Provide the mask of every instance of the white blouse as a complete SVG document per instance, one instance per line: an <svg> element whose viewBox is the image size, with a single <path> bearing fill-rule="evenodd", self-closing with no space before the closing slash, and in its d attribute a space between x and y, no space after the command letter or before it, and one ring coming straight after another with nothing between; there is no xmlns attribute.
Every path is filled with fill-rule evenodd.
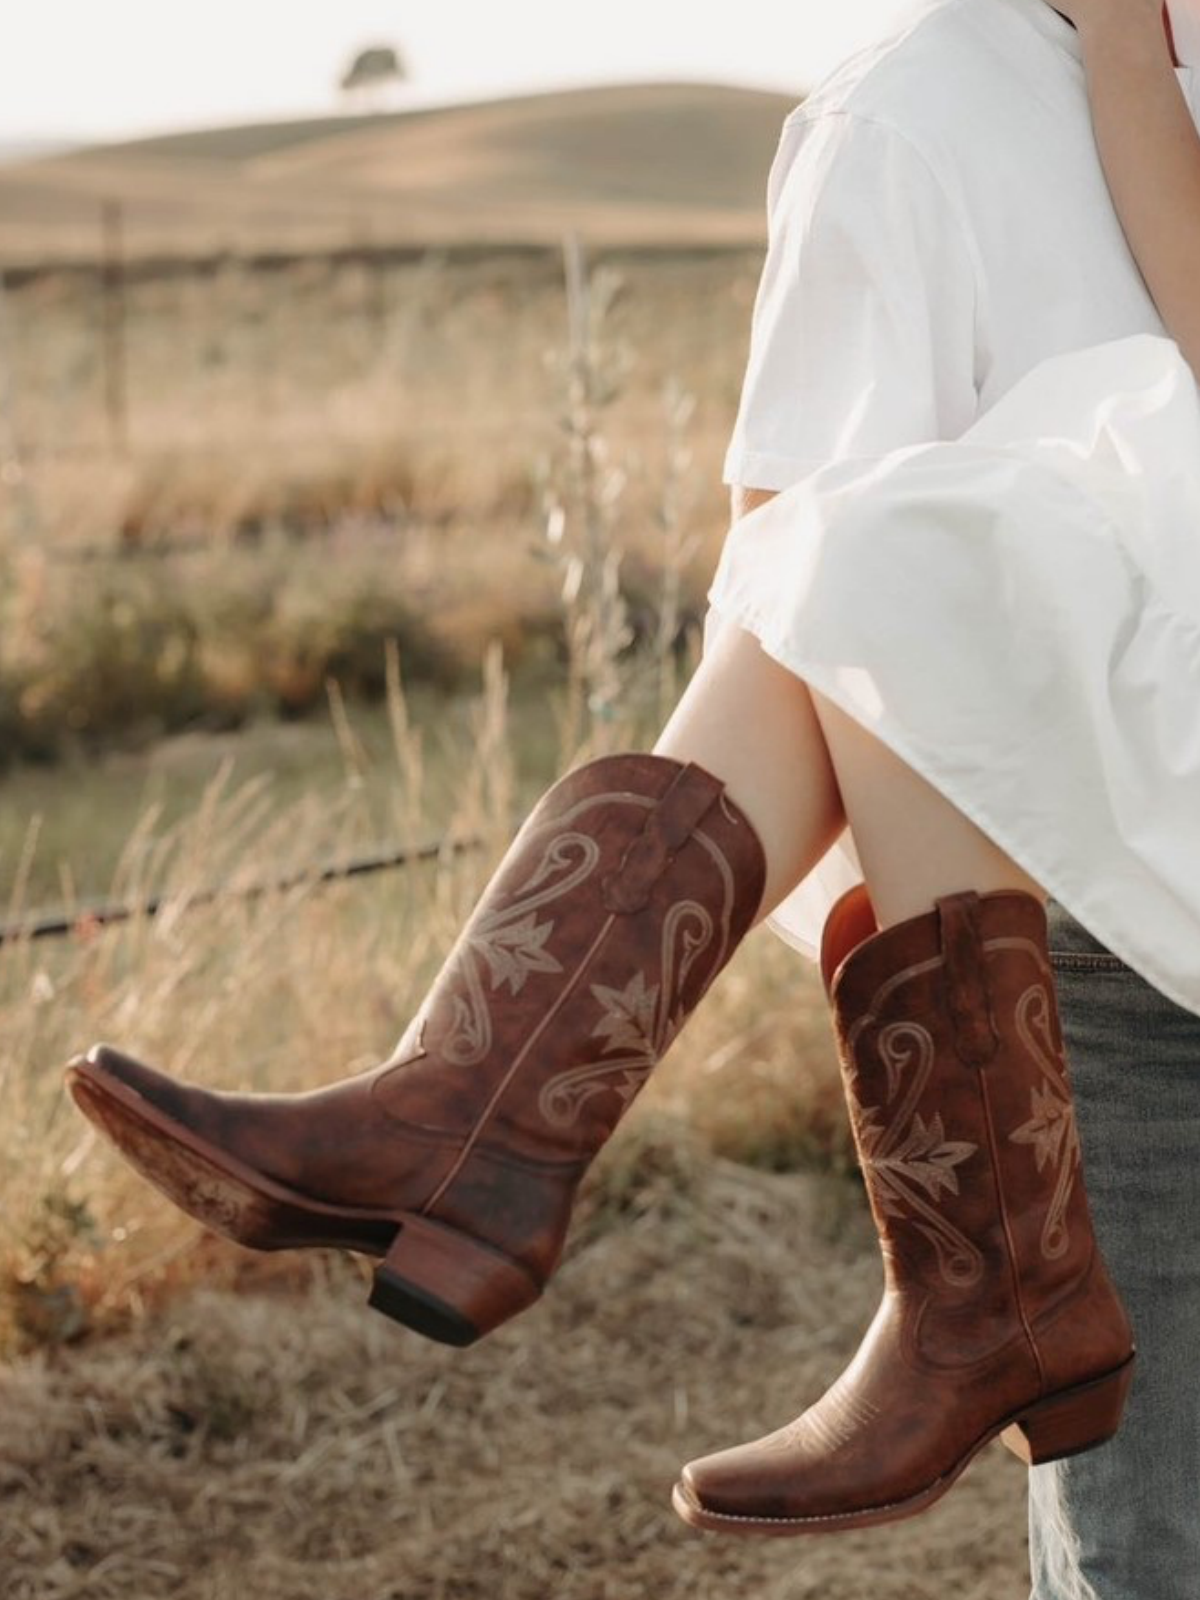
<svg viewBox="0 0 1200 1600"><path fill-rule="evenodd" d="M1174 786L1194 778L1189 718L1200 719L1200 644L1139 658L1142 678L1115 682L1103 663L1135 626L1128 593L1103 585L1158 545L1132 485L1155 464L1178 491L1154 510L1174 520L1160 547L1185 563L1167 587L1192 625L1199 520L1183 525L1200 460L1192 379L1175 352L1126 244L1098 162L1076 33L1044 0L932 0L890 39L852 59L787 120L769 184L770 247L755 310L749 364L725 478L746 487L794 491L743 522L731 535L712 594L718 616L742 621L795 670L817 682L810 641L853 619L810 574L846 570L829 555L848 524L856 530L858 615L895 614L896 594L869 564L901 547L887 536L899 500L935 522L902 589L910 632L871 663L827 653L821 682L947 791L1095 934L1172 996L1200 1012L1200 870L1179 917L1158 906L1160 933L1130 940L1126 927L1150 905L1129 896L1129 846L1156 860L1162 899L1180 854L1199 855L1200 790ZM861 875L848 833L776 914L775 927L811 955L831 900ZM980 613L962 643L979 675L1018 687L960 707L961 670L945 623L955 584L966 584ZM1063 786L999 755L996 740L1039 746L1033 725L1056 730L1047 754L1056 773L1074 763ZM878 471L878 459L900 449L955 439L964 447L957 461L941 452ZM1032 573L1057 592L1026 614L1016 600ZM1145 717L1174 732L1148 753L1133 724ZM891 683L907 663L922 689L903 709ZM1071 823L1087 792L1107 821L1094 830ZM1073 692L1090 671L1086 717L1074 692L1056 700L1052 683L1065 674ZM1081 531L1110 526L1120 525L1102 560ZM1073 862L1063 874L1046 853L1071 834ZM949 537L989 521L997 533L985 551L978 537ZM988 772L983 790L958 784L960 771ZM1199 87L1190 68L1178 71L1195 112ZM972 562L999 588L972 590ZM1011 674L1016 629L1028 672ZM1187 935L1187 956L1171 958L1167 940ZM1169 691L1157 673L1185 672ZM1177 17L1177 49L1193 38ZM1129 758L1113 764L1113 740Z"/></svg>
<svg viewBox="0 0 1200 1600"><path fill-rule="evenodd" d="M952 801L1105 945L1178 1003L1200 1014L1200 390L1173 342L1142 336L1055 358L1036 369L961 439L829 464L736 524L727 541L711 593L714 623L736 623L755 635L768 653L847 711ZM772 919L779 933L813 955L830 900L862 876L848 834Z"/></svg>

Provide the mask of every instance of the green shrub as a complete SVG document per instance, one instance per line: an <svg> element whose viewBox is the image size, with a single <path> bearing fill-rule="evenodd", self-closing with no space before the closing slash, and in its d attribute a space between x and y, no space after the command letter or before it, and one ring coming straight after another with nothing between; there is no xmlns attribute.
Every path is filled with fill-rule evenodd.
<svg viewBox="0 0 1200 1600"><path fill-rule="evenodd" d="M193 725L234 727L256 712L299 716L324 704L331 677L350 698L379 698L384 692L386 644L396 640L407 680L450 686L464 670L459 656L438 638L422 613L375 562L335 563L323 551L215 555L38 572L35 584L16 582L0 610L0 740L7 759L50 760L70 746L92 749L105 744L139 742Z"/></svg>

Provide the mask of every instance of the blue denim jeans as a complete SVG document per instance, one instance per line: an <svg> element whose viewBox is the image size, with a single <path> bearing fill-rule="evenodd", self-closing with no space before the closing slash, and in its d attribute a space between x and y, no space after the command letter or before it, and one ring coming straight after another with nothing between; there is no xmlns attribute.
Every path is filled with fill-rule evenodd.
<svg viewBox="0 0 1200 1600"><path fill-rule="evenodd" d="M1031 1470L1030 1515L1033 1600L1196 1600L1200 1595L1200 1017L1170 1002L1109 952L1052 900L1049 905L1050 941L1082 1141L1085 1175L1097 1236L1133 1322L1138 1355L1127 1413L1116 1439L1084 1455Z"/></svg>

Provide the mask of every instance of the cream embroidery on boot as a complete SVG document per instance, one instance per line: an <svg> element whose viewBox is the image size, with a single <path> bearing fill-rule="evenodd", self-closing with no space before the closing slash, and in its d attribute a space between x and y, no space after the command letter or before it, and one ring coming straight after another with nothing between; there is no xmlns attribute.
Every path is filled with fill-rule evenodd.
<svg viewBox="0 0 1200 1600"><path fill-rule="evenodd" d="M1047 1168L1056 1169L1055 1185L1041 1235L1041 1247L1046 1260L1058 1260L1068 1251L1070 1240L1066 1216L1080 1162L1080 1147L1073 1102L1058 1056L1050 1021L1050 999L1045 987L1037 983L1026 990L1018 1000L1015 1014L1018 1034L1043 1073L1045 1083L1031 1087L1031 1119L1009 1135L1010 1142L1033 1147L1038 1174Z"/></svg>
<svg viewBox="0 0 1200 1600"><path fill-rule="evenodd" d="M813 1445L824 1456L848 1445L857 1434L872 1427L880 1415L880 1408L858 1392L848 1373L844 1372L821 1399L786 1426L760 1442L758 1448L768 1454L784 1454Z"/></svg>
<svg viewBox="0 0 1200 1600"><path fill-rule="evenodd" d="M453 1065L470 1066L484 1059L491 1047L493 1034L490 1011L480 969L487 969L492 994L506 985L511 995L519 994L531 973L558 974L564 967L546 947L555 927L553 920L539 921L535 913L573 890L594 871L601 853L596 841L582 834L567 833L552 839L532 875L515 892L514 898L506 905L470 922L462 935L457 965L466 992L450 996L452 1022L439 1053Z"/></svg>
<svg viewBox="0 0 1200 1600"><path fill-rule="evenodd" d="M983 1258L976 1246L935 1208L947 1194L960 1194L958 1168L978 1152L975 1143L947 1139L941 1115L935 1111L927 1120L916 1110L931 1076L936 1050L931 1032L912 1021L888 1024L879 1031L878 1049L887 1073L887 1108L860 1106L858 1134L861 1163L872 1181L871 1190L881 1214L887 1217L909 1222L933 1245L944 1282L956 1288L967 1288L979 1281L983 1271ZM892 1109L899 1094L900 1104Z"/></svg>
<svg viewBox="0 0 1200 1600"><path fill-rule="evenodd" d="M622 1052L618 1059L596 1059L557 1076L542 1086L538 1108L549 1124L562 1129L574 1124L587 1100L611 1089L625 1106L632 1100L656 1062L662 1057L684 1020L680 1005L684 986L694 964L712 942L716 927L709 912L696 902L682 901L673 906L665 919L662 937L662 983L647 985L645 972L639 970L622 989L593 984L590 991L602 1010L591 1036L605 1040L601 1053Z"/></svg>

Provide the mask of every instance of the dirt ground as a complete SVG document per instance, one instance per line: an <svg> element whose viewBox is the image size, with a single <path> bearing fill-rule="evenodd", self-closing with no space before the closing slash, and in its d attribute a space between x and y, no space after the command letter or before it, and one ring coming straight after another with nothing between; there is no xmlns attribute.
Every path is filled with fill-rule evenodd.
<svg viewBox="0 0 1200 1600"><path fill-rule="evenodd" d="M265 1283L239 1293L215 1286L170 1302L118 1336L23 1360L0 1375L0 1586L6 1600L614 1600L728 1600L920 1600L952 1593L960 1600L1013 1600L1027 1592L1022 1469L993 1445L938 1507L918 1520L861 1534L759 1541L691 1533L671 1513L668 1494L680 1462L785 1422L835 1376L866 1325L878 1294L878 1262L858 1193L848 1180L807 1174L771 1175L685 1152L584 1220L565 1264L540 1306L469 1352L427 1344L365 1309L358 1266L331 1256L306 1292Z"/></svg>

